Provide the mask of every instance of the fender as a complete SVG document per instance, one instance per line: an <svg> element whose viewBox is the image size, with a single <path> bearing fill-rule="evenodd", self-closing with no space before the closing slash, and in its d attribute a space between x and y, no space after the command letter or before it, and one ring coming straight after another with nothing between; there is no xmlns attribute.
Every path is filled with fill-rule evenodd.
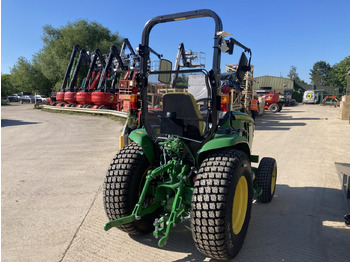
<svg viewBox="0 0 350 262"><path fill-rule="evenodd" d="M140 146L141 146L150 164L152 164L154 160L155 156L154 155L154 148L152 143L145 129L136 129L132 131L129 136L129 139L135 142Z"/></svg>
<svg viewBox="0 0 350 262"><path fill-rule="evenodd" d="M233 137L232 135L225 135L219 134L221 135L216 135L215 138L207 142L198 153L197 160L198 165L199 167L204 158L206 154L210 151L223 148L235 148L240 150L247 154L248 157L250 158L251 162L258 162L259 157L254 155L251 155L250 150L249 144L246 137L244 136L237 136Z"/></svg>

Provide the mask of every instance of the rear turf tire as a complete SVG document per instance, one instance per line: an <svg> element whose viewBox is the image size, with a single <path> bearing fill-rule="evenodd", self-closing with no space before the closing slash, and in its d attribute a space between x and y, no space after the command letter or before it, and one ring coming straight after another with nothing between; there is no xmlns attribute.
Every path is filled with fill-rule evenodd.
<svg viewBox="0 0 350 262"><path fill-rule="evenodd" d="M143 152L142 148L135 143L131 143L120 150L114 158L107 172L104 184L103 197L105 210L108 218L112 220L126 216L131 214L138 200L150 165L146 157ZM140 218L142 219L124 225L118 226L119 229L132 235L140 235L148 233L153 230L153 223L157 212L155 212Z"/></svg>
<svg viewBox="0 0 350 262"><path fill-rule="evenodd" d="M236 256L240 250L246 236L250 218L253 194L252 183L252 172L249 159L246 154L240 151L228 149L223 150L210 153L202 163L194 186L192 202L191 219L192 235L197 249L204 254L215 259L223 260L227 260Z"/></svg>
<svg viewBox="0 0 350 262"><path fill-rule="evenodd" d="M262 203L266 203L271 202L275 192L277 177L277 163L275 159L273 158L265 157L263 158L262 158L259 164L256 180L255 180L258 187L262 189L262 194L258 197L257 198L258 201Z"/></svg>

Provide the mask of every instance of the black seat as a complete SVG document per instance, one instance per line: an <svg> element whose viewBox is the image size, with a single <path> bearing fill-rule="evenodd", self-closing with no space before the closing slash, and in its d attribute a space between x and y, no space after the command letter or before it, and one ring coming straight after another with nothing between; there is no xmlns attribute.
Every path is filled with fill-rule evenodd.
<svg viewBox="0 0 350 262"><path fill-rule="evenodd" d="M169 134L176 135L193 139L201 139L203 132L204 122L194 98L190 93L168 93L163 96L163 114L161 118L161 134Z"/></svg>

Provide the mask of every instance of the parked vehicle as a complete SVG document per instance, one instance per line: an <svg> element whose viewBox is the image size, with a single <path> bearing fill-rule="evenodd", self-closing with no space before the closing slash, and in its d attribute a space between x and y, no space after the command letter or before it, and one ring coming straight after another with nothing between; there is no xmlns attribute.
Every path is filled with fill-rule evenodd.
<svg viewBox="0 0 350 262"><path fill-rule="evenodd" d="M7 97L7 98L9 102L19 102L20 98L21 97L17 94L13 94Z"/></svg>
<svg viewBox="0 0 350 262"><path fill-rule="evenodd" d="M315 93L315 92L311 90L308 90L304 92L303 99L303 103L314 104L318 103L319 101L318 97Z"/></svg>
<svg viewBox="0 0 350 262"><path fill-rule="evenodd" d="M37 95L35 96L36 102L43 103L44 101L44 103L48 102L47 99L48 101L48 97L43 95Z"/></svg>
<svg viewBox="0 0 350 262"><path fill-rule="evenodd" d="M19 101L21 104L26 103L34 103L35 101L35 100L34 96L30 95L25 95L21 96Z"/></svg>
<svg viewBox="0 0 350 262"><path fill-rule="evenodd" d="M283 106L283 103L280 99L278 94L268 94L263 96L265 99L265 109L269 109L271 113L276 113L281 111Z"/></svg>
<svg viewBox="0 0 350 262"><path fill-rule="evenodd" d="M233 54L234 45L243 48L236 76L237 84L243 81L246 72L250 70L251 50L232 38L225 41L221 19L213 11L204 9L155 17L147 22L143 30L140 48L140 70L135 80L141 101L135 104L141 109L139 128L132 131L129 137L130 142L117 153L106 174L103 192L104 207L109 220L105 227L105 231L115 227L132 235L142 235L153 231L153 236L159 238L158 246L162 247L167 243L172 228L186 218L190 217L192 235L196 248L205 255L220 260L230 260L239 253L245 239L251 215L253 196L260 202L267 203L273 199L277 176L277 164L274 158L264 157L259 161L259 156L253 155L251 150L253 141L254 121L248 114L237 111L231 111L230 86L221 86L220 60L222 52ZM213 49L213 63L210 71L187 67L180 70L172 70L172 63L164 59L160 60L159 70L153 72L148 66L150 54L149 38L152 27L160 23L186 20L210 16L214 20L215 26ZM159 98L160 109L154 110L149 109L150 80L157 74L159 82L169 85L169 89L176 90L176 86L170 87L171 74L185 74L204 74L204 84L207 90L207 106L203 107L202 99L196 100L192 94L186 91L161 93ZM259 167L252 167L251 163L258 163ZM249 61L245 54L250 54Z"/></svg>

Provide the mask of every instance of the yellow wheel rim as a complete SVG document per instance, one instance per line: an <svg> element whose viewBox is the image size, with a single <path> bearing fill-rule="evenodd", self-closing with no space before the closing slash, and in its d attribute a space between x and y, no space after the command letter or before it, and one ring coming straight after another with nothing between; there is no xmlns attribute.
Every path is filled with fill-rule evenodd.
<svg viewBox="0 0 350 262"><path fill-rule="evenodd" d="M275 167L272 174L271 183L271 195L273 194L275 189L276 183L277 174L277 170Z"/></svg>
<svg viewBox="0 0 350 262"><path fill-rule="evenodd" d="M232 214L232 227L233 231L236 235L239 234L243 226L246 216L248 201L248 184L246 179L243 175L239 180L237 184L236 189L234 196Z"/></svg>

